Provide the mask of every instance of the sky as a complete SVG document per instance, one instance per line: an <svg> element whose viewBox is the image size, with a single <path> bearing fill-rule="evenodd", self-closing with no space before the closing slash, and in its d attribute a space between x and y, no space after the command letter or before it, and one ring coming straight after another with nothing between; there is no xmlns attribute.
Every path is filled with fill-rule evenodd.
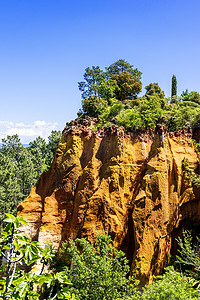
<svg viewBox="0 0 200 300"><path fill-rule="evenodd" d="M84 72L87 67L98 66L103 69L119 59L124 59L142 72L143 94L145 86L152 82L157 82L166 95L170 96L172 75L175 74L177 79L178 94L187 89L200 92L200 0L109 0L105 1L100 0L0 0L0 140L8 135L19 134L22 143L27 143L39 136L46 138L50 135L51 130L64 130L65 123L77 117L77 112L81 107L81 98L77 82L82 81Z"/></svg>

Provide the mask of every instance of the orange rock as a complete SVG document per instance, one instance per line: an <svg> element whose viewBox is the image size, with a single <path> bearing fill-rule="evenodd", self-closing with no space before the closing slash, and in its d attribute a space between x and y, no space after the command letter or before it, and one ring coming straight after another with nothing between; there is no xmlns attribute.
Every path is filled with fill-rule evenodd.
<svg viewBox="0 0 200 300"><path fill-rule="evenodd" d="M197 170L199 166L199 158L191 139L191 132L186 130L173 134L160 129L157 134L150 130L136 133L125 133L123 128L112 126L107 129L100 128L96 130L92 129L94 125L91 120L74 121L65 128L50 170L42 175L36 190L32 189L28 198L18 206L18 214L22 215L30 224L32 237L37 239L42 243L53 243L54 247L58 248L63 240L70 238L82 237L87 236L90 241L94 241L98 232L111 235L115 246L125 252L132 265L132 273L144 283L160 272L171 250L171 235L174 229L178 227L181 220L197 218L200 209L199 198L199 190L195 188L183 177L182 162L184 158L188 159L190 167Z"/></svg>
<svg viewBox="0 0 200 300"><path fill-rule="evenodd" d="M39 230L40 229L43 206L41 196L36 193L36 189L32 185L31 190L29 196L21 203L18 205L17 212L18 216L22 217L28 222L29 226L24 226L22 225L20 229L26 235L30 237L34 240L38 240Z"/></svg>

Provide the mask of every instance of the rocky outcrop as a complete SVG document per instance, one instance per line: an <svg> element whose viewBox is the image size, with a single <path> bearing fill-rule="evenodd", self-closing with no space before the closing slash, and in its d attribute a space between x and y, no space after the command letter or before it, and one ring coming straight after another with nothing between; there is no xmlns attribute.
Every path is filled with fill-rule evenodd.
<svg viewBox="0 0 200 300"><path fill-rule="evenodd" d="M29 197L18 206L18 214L24 217L30 224L28 234L42 243L52 243L56 249L66 239L87 236L90 241L94 241L98 232L108 234L112 237L115 246L125 252L131 264L132 273L143 282L150 280L154 274L159 273L171 250L173 232L183 220L197 220L200 209L200 196L199 189L193 186L185 176L182 167L182 162L185 157L188 161L190 167L198 173L199 169L199 157L193 144L191 130L184 130L174 133L168 133L161 126L157 126L156 131L148 130L144 132L131 133L125 133L123 128L112 126L108 128L95 129L95 120L90 119L79 121L74 121L68 124L64 130L50 170L42 175L36 190L32 189Z"/></svg>

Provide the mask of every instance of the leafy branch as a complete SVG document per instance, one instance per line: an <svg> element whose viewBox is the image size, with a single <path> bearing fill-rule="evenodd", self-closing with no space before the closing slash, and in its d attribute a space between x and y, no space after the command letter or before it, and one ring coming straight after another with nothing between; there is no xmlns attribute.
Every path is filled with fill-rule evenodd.
<svg viewBox="0 0 200 300"><path fill-rule="evenodd" d="M49 291L48 300L59 299L73 299L68 289L69 281L67 275L62 272L58 272L54 274L43 273L45 265L48 265L53 255L51 249L47 245L44 249L38 241L31 241L30 238L21 235L19 228L20 224L28 225L26 221L21 217L15 217L7 212L7 218L3 221L7 223L4 231L2 232L0 241L1 249L1 254L4 260L4 266L2 270L5 275L0 281L1 288L0 293L0 297L4 300L10 299L33 300L39 300L40 295L35 291L34 286L36 285L41 292L43 285L47 291ZM42 264L41 270L39 275L29 272L23 271L37 262L43 263Z"/></svg>

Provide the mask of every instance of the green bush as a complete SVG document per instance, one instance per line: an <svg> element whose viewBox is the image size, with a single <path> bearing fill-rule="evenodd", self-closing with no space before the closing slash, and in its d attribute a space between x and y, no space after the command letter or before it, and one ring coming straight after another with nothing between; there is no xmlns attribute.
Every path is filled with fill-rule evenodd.
<svg viewBox="0 0 200 300"><path fill-rule="evenodd" d="M189 92L187 89L186 91L182 92L181 97L180 97L184 103L185 101L188 102L192 102L200 104L200 94L198 92L194 91Z"/></svg>
<svg viewBox="0 0 200 300"><path fill-rule="evenodd" d="M82 101L82 113L83 115L87 115L93 117L98 117L102 112L105 107L107 107L108 104L106 100L101 99L95 95L96 96L91 95L87 98L84 98ZM80 112L79 115L81 114Z"/></svg>
<svg viewBox="0 0 200 300"><path fill-rule="evenodd" d="M64 243L60 251L60 260L69 265L65 269L66 274L72 284L69 287L71 293L74 293L78 299L98 300L109 299L126 299L135 293L135 287L129 283L132 278L128 278L129 270L128 262L123 252L121 251L116 251L112 245L111 247L111 237L103 235L98 235L97 239L95 244L91 244L85 239L76 239L76 242L70 241Z"/></svg>
<svg viewBox="0 0 200 300"><path fill-rule="evenodd" d="M150 96L146 97L143 97L139 99L138 98L139 105L135 106L131 109L127 109L121 110L119 114L116 116L117 124L117 125L122 126L124 126L126 130L131 130L144 129L149 127L154 128L155 128L158 121L162 118L163 112L162 106L166 105L165 104L163 99L161 99L157 96Z"/></svg>
<svg viewBox="0 0 200 300"><path fill-rule="evenodd" d="M118 101L113 104L113 105L106 108L105 108L103 112L100 116L101 124L104 124L110 121L119 114L122 109L123 111L124 105Z"/></svg>
<svg viewBox="0 0 200 300"><path fill-rule="evenodd" d="M165 103L163 99L161 99L157 96L148 96L148 98L144 97L139 109L142 122L144 128L150 127L154 129L155 128L157 123L161 120L164 111L163 109L165 105Z"/></svg>
<svg viewBox="0 0 200 300"><path fill-rule="evenodd" d="M198 288L194 288L196 281L183 275L176 271L175 271L173 267L167 267L164 275L158 276L156 281L154 282L148 287L143 288L142 292L132 298L132 299L137 300L188 300L192 299L196 300L200 299L200 291Z"/></svg>
<svg viewBox="0 0 200 300"><path fill-rule="evenodd" d="M136 107L132 109L123 110L120 112L116 118L117 120L117 125L122 126L127 130L136 130L143 127L142 119L141 118L139 109Z"/></svg>
<svg viewBox="0 0 200 300"><path fill-rule="evenodd" d="M180 129L185 127L192 126L193 123L197 115L199 114L200 110L197 109L193 107L187 106L186 107L175 104L173 105L171 105L168 110L164 113L163 118L165 124L169 131L176 131Z"/></svg>

